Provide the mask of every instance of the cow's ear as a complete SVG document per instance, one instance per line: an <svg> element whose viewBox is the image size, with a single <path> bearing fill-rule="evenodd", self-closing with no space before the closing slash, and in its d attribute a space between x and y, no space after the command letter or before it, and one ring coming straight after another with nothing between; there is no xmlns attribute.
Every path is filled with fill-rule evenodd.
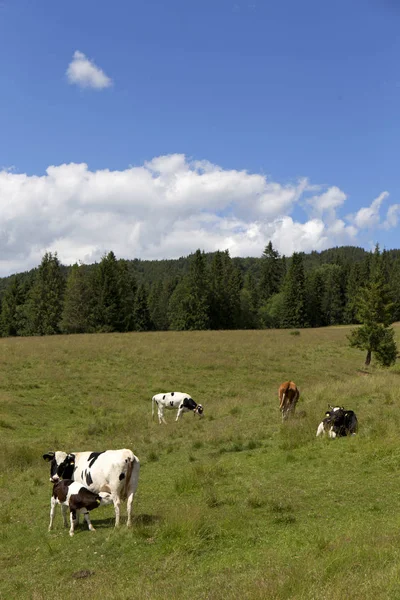
<svg viewBox="0 0 400 600"><path fill-rule="evenodd" d="M49 452L43 455L43 459L48 462L52 460L54 458L55 454L54 452Z"/></svg>

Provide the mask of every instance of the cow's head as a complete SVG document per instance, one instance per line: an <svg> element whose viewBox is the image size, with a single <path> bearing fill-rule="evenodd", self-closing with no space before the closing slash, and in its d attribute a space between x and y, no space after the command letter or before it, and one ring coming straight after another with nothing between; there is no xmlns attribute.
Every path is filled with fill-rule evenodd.
<svg viewBox="0 0 400 600"><path fill-rule="evenodd" d="M201 404L197 404L196 409L195 407L194 412L198 414L200 416L204 415L203 414L203 408Z"/></svg>
<svg viewBox="0 0 400 600"><path fill-rule="evenodd" d="M55 452L51 451L43 455L43 459L48 462L50 462L50 482L56 483L60 478L58 471L60 464L62 464L68 455L64 452L59 451Z"/></svg>
<svg viewBox="0 0 400 600"><path fill-rule="evenodd" d="M67 454L61 451L55 452L49 452L43 455L43 459L50 463L50 481L54 483L58 482L62 478L67 479L71 479L73 475L75 464L75 456L72 454Z"/></svg>

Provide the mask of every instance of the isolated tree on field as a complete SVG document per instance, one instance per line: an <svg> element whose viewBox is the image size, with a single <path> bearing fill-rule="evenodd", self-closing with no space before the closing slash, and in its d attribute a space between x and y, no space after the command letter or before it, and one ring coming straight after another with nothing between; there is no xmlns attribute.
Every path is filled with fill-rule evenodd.
<svg viewBox="0 0 400 600"><path fill-rule="evenodd" d="M283 327L295 328L307 326L306 292L305 283L305 278L302 255L299 253L293 253L291 264L286 276L284 286L284 308Z"/></svg>
<svg viewBox="0 0 400 600"><path fill-rule="evenodd" d="M61 266L56 253L47 252L44 256L40 265L37 270L34 282L30 293L31 305L32 333L42 335L48 335L60 333L60 324L62 312L65 281Z"/></svg>
<svg viewBox="0 0 400 600"><path fill-rule="evenodd" d="M361 326L353 330L349 336L350 346L367 351L365 365L369 366L373 352L378 363L383 366L389 366L395 363L397 355L397 348L394 336L394 331L390 326L393 321L393 304L390 298L388 287L384 280L383 272L379 258L379 247L377 246L374 254L373 265L371 269L371 278L367 285L360 289L356 304L356 314Z"/></svg>
<svg viewBox="0 0 400 600"><path fill-rule="evenodd" d="M90 290L86 265L74 264L70 270L67 278L62 316L60 326L61 330L66 333L83 333L89 331Z"/></svg>

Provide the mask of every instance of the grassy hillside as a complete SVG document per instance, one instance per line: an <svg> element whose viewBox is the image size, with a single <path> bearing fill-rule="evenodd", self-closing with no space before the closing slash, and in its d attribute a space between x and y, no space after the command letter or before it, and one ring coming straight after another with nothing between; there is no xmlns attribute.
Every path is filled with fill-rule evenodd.
<svg viewBox="0 0 400 600"><path fill-rule="evenodd" d="M347 327L318 330L303 330L298 337L287 331L184 332L7 339L0 339L0 554L3 577L0 582L0 597L9 600L90 597L108 599L328 599L400 598L399 466L400 462L399 365L389 371L363 370L363 353L347 348ZM84 525L71 540L57 510L54 532L47 533L50 499L49 466L40 458L46 450L99 450L129 447L140 457L142 468L134 507L135 523L131 530L113 528L113 507L102 507L91 514L96 533L89 533ZM159 391L186 391L205 407L203 420L186 413L180 423L174 423L175 413L166 412L167 427L151 420L151 396ZM360 425L359 435L350 439L317 440L314 435L328 403L341 404L356 411ZM300 387L299 418L282 425L278 408L278 384L291 377ZM82 569L92 573L79 579Z"/></svg>

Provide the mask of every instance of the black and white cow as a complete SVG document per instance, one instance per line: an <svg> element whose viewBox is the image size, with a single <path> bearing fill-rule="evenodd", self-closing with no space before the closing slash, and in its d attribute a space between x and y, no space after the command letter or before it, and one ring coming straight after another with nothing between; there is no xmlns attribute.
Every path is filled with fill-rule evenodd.
<svg viewBox="0 0 400 600"><path fill-rule="evenodd" d="M325 413L325 417L318 427L316 437L327 434L329 438L343 437L350 435L355 435L358 430L358 420L353 410L345 410L344 407L333 407L328 405L329 410Z"/></svg>
<svg viewBox="0 0 400 600"><path fill-rule="evenodd" d="M43 459L50 462L50 480L54 483L58 482L60 478L69 479L81 484L96 494L103 492L110 494L115 510L115 526L119 526L120 518L120 508L121 500L127 500L127 526L131 526L131 516L133 499L137 489L140 469L139 459L129 449L109 450L101 452L76 452L68 454L61 451L45 453Z"/></svg>
<svg viewBox="0 0 400 600"><path fill-rule="evenodd" d="M161 393L157 394L152 397L152 416L154 419L154 406L157 405L159 422L161 424L162 422L166 424L164 417L164 409L178 409L176 420L177 422L183 412L193 411L194 414L203 415L203 408L201 404L197 404L188 394L180 392L170 392L168 393Z"/></svg>
<svg viewBox="0 0 400 600"><path fill-rule="evenodd" d="M111 494L104 492L97 494L89 490L81 484L70 479L64 479L55 483L54 482L51 500L49 532L52 529L56 505L60 503L64 524L67 527L66 513L68 506L70 511L70 536L74 536L74 530L78 520L77 516L82 513L88 525L89 531L96 531L91 523L89 515L89 511L93 510L102 505L106 505L112 503L112 499Z"/></svg>

